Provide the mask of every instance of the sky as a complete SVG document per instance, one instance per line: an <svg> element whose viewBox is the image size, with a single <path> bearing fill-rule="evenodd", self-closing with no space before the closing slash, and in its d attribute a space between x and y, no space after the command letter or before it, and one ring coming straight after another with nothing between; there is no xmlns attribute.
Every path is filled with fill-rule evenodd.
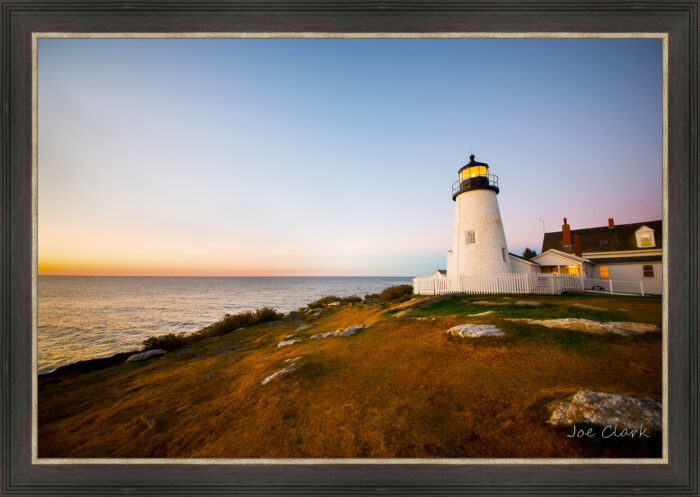
<svg viewBox="0 0 700 497"><path fill-rule="evenodd" d="M659 39L110 39L39 39L38 48L38 274L264 276L283 275L349 275L425 276L446 265L446 251L451 247L454 209L450 188L471 152L499 178L499 204L509 250L519 255L526 246L541 251L543 231L559 231L565 216L573 229L606 225L611 216L617 224L662 219L662 45Z"/></svg>

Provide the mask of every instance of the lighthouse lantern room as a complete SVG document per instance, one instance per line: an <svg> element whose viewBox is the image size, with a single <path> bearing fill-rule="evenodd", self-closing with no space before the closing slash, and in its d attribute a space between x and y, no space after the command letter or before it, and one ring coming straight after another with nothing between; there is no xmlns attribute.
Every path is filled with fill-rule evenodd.
<svg viewBox="0 0 700 497"><path fill-rule="evenodd" d="M470 162L458 170L458 179L452 186L452 197L455 202L455 216L452 248L447 255L447 276L482 276L512 272L497 197L499 192L498 177L490 174L488 164L475 161L475 156L470 154Z"/></svg>

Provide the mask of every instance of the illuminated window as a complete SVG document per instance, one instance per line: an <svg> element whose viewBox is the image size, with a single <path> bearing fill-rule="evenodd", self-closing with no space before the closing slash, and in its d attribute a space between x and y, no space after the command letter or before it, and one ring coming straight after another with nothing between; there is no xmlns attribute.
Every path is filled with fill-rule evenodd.
<svg viewBox="0 0 700 497"><path fill-rule="evenodd" d="M461 176L463 180L469 178L479 176L488 176L488 169L484 166L473 166L463 170Z"/></svg>
<svg viewBox="0 0 700 497"><path fill-rule="evenodd" d="M646 278L653 278L654 276L654 272L653 265L643 265L643 276Z"/></svg>
<svg viewBox="0 0 700 497"><path fill-rule="evenodd" d="M465 234L465 241L467 245L476 243L476 232L474 231L467 231Z"/></svg>
<svg viewBox="0 0 700 497"><path fill-rule="evenodd" d="M609 270L608 266L600 266L600 277L603 278L609 278Z"/></svg>
<svg viewBox="0 0 700 497"><path fill-rule="evenodd" d="M636 236L637 246L641 248L644 247L655 247L655 242L654 231L650 228L646 226L643 226L636 231Z"/></svg>

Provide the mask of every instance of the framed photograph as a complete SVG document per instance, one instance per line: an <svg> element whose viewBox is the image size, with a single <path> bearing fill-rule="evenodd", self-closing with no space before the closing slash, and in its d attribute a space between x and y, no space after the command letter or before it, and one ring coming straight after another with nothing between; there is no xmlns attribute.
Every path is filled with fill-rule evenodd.
<svg viewBox="0 0 700 497"><path fill-rule="evenodd" d="M2 241L2 495L425 494L627 494L697 495L698 176L697 149L698 3L521 3L193 2L3 2Z"/></svg>

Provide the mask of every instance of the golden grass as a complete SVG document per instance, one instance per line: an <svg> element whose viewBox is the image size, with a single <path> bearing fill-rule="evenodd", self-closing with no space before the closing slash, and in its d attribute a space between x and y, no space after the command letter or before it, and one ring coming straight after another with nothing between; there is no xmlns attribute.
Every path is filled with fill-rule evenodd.
<svg viewBox="0 0 700 497"><path fill-rule="evenodd" d="M299 326L298 322L272 326L263 325L186 346L193 351L172 351L164 357L58 380L42 382L39 391L39 457L196 457L219 458L396 457L571 457L647 455L659 456L654 449L641 445L633 455L617 444L595 446L565 437L563 432L544 424L544 404L582 388L661 399L662 385L660 332L644 337L604 337L506 322L493 315L478 319L449 314L420 319L387 317L386 309L364 304L330 310L309 329L296 334L303 337L360 323L375 323L355 336L311 340L278 349L275 345ZM660 321L660 300L596 297L579 300L591 305L626 309L642 322ZM502 327L506 337L469 340L445 336L445 329L466 322L492 322ZM262 379L288 365L284 360L301 355L299 369L263 385ZM569 306L568 297L537 297L545 301Z"/></svg>

